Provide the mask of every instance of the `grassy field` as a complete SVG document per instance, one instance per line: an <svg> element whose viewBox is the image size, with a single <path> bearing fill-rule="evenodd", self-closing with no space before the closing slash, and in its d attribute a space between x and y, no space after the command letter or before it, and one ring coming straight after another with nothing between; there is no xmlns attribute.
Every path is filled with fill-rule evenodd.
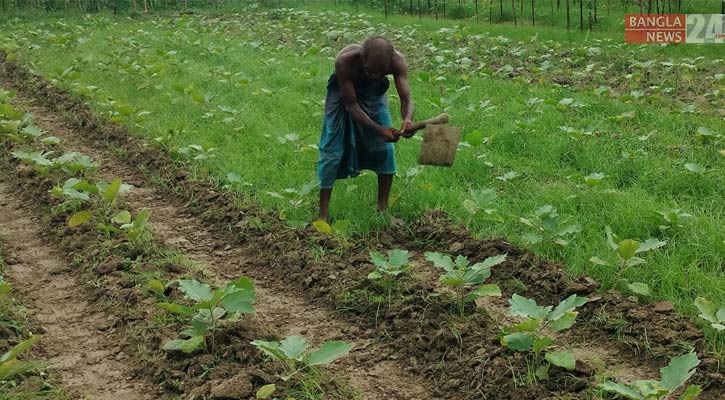
<svg viewBox="0 0 725 400"><path fill-rule="evenodd" d="M325 83L332 69L333 57L341 47L375 33L386 34L408 58L417 117L423 118L446 111L465 136L453 168L416 168L419 140L402 141L395 146L400 178L394 183L392 215L409 221L428 209L443 209L480 237L503 235L541 255L564 262L569 269L626 289L626 282L646 282L656 298L674 300L682 311L693 312L692 300L700 294L725 304L723 261L725 257L725 158L722 121L725 52L718 46L632 46L621 43L621 34L563 35L559 29L521 28L401 17L357 16L336 12L278 10L217 18L205 16L131 19L110 16L70 17L21 15L3 23L0 45L28 66L87 99L95 109L150 140L163 143L177 156L199 158L199 169L218 178L220 183L254 196L262 206L283 213L288 220L309 222L314 217L315 191L283 201L276 195L314 181ZM375 213L375 178L371 174L336 183L331 208L333 219L351 221L353 232L365 234L388 223ZM606 241L606 226L622 239L666 241L662 247L639 254L647 263L622 270L622 261ZM538 219L533 214L544 205L552 205L562 216L538 215L551 229L538 232L521 221ZM394 125L399 123L397 98L393 90L390 95ZM672 210L691 215L677 222L661 217Z"/></svg>

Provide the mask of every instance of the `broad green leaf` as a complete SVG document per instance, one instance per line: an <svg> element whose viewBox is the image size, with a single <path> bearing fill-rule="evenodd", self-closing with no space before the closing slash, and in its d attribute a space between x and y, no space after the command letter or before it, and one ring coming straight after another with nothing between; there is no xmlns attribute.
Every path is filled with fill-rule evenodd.
<svg viewBox="0 0 725 400"><path fill-rule="evenodd" d="M715 304L708 300L702 297L696 297L694 304L700 312L699 316L707 321L715 323L719 322L716 313L716 308Z"/></svg>
<svg viewBox="0 0 725 400"><path fill-rule="evenodd" d="M693 400L697 398L702 392L702 388L700 386L696 385L689 385L683 393L679 398L679 400Z"/></svg>
<svg viewBox="0 0 725 400"><path fill-rule="evenodd" d="M611 266L611 263L608 262L596 256L594 256L590 258L589 261L593 263L593 264L605 266Z"/></svg>
<svg viewBox="0 0 725 400"><path fill-rule="evenodd" d="M190 338L185 340L172 340L163 345L163 350L179 350L185 353L191 353L200 348L205 346L205 340L204 336L194 336Z"/></svg>
<svg viewBox="0 0 725 400"><path fill-rule="evenodd" d="M615 251L619 250L618 249L618 245L615 242L614 240L616 236L612 233L611 227L607 226L605 228L607 242L611 248Z"/></svg>
<svg viewBox="0 0 725 400"><path fill-rule="evenodd" d="M534 300L528 299L516 294L514 294L510 300L509 298L510 310L510 315L538 319L544 319L551 309L551 306L538 306Z"/></svg>
<svg viewBox="0 0 725 400"><path fill-rule="evenodd" d="M76 227L81 225L90 220L93 216L92 212L86 211L80 211L75 214L69 219L68 226L71 227Z"/></svg>
<svg viewBox="0 0 725 400"><path fill-rule="evenodd" d="M311 366L327 364L343 356L348 354L352 347L353 346L343 341L329 341L324 343L317 351L310 353L306 363Z"/></svg>
<svg viewBox="0 0 725 400"><path fill-rule="evenodd" d="M368 274L367 279L372 280L376 280L381 278L382 276L382 275L378 270L374 270Z"/></svg>
<svg viewBox="0 0 725 400"><path fill-rule="evenodd" d="M254 313L253 303L257 300L253 292L246 290L240 290L223 296L221 300L222 305L228 312L249 313Z"/></svg>
<svg viewBox="0 0 725 400"><path fill-rule="evenodd" d="M472 146L478 146L482 144L483 143L484 135L479 131L475 129L473 130L467 134L466 139L468 143Z"/></svg>
<svg viewBox="0 0 725 400"><path fill-rule="evenodd" d="M381 268L385 268L387 265L387 261L385 257L385 256L378 252L370 252L371 261L372 261L374 265Z"/></svg>
<svg viewBox="0 0 725 400"><path fill-rule="evenodd" d="M237 183L241 182L241 178L240 175L234 172L229 172L226 176L227 180L231 183Z"/></svg>
<svg viewBox="0 0 725 400"><path fill-rule="evenodd" d="M489 271L491 267L498 265L506 261L507 255L503 254L504 255L499 255L486 258L483 262L477 263L470 268L478 270L483 270L488 269Z"/></svg>
<svg viewBox="0 0 725 400"><path fill-rule="evenodd" d="M584 297L580 297L574 294L559 303L556 307L546 318L550 321L554 321L558 319L568 312L572 311L576 308L585 304L588 302L588 298Z"/></svg>
<svg viewBox="0 0 725 400"><path fill-rule="evenodd" d="M531 346L531 350L535 353L539 353L543 350L544 350L548 347L553 343L554 343L554 339L548 336L543 337L535 340L533 345Z"/></svg>
<svg viewBox="0 0 725 400"><path fill-rule="evenodd" d="M692 352L691 353L684 355L673 357L668 366L660 369L661 381L662 386L670 390L674 390L686 382L695 372L695 367L699 365L700 361L697 357L696 353Z"/></svg>
<svg viewBox="0 0 725 400"><path fill-rule="evenodd" d="M667 244L667 242L652 238L647 240L643 243L640 244L636 251L636 253L644 252L661 247Z"/></svg>
<svg viewBox="0 0 725 400"><path fill-rule="evenodd" d="M0 296L5 295L9 293L11 288L9 284L4 282L0 280Z"/></svg>
<svg viewBox="0 0 725 400"><path fill-rule="evenodd" d="M115 200L120 188L122 183L120 178L116 178L107 186L103 192L103 197L108 204L114 204Z"/></svg>
<svg viewBox="0 0 725 400"><path fill-rule="evenodd" d="M187 306L173 303L164 302L156 304L161 308L170 312L181 315L185 317L190 317L194 315L193 309Z"/></svg>
<svg viewBox="0 0 725 400"><path fill-rule="evenodd" d="M540 353L540 352L548 347L552 344L553 344L553 340L550 336L545 336L536 340L535 340L532 346L532 351L536 353Z"/></svg>
<svg viewBox="0 0 725 400"><path fill-rule="evenodd" d="M279 350L286 356L290 359L301 360L304 352L309 346L309 342L308 344L303 337L294 335L286 338L280 342Z"/></svg>
<svg viewBox="0 0 725 400"><path fill-rule="evenodd" d="M152 291L158 293L163 293L165 288L164 284L161 281L157 280L151 280L147 283L147 287Z"/></svg>
<svg viewBox="0 0 725 400"><path fill-rule="evenodd" d="M640 246L640 242L632 239L626 239L619 242L618 245L617 252L622 259L627 260L631 258L636 254L637 250Z"/></svg>
<svg viewBox="0 0 725 400"><path fill-rule="evenodd" d="M14 359L28 348L34 344L39 340L40 340L40 336L31 336L31 337L19 343L5 353L0 357L0 363L7 362L9 360Z"/></svg>
<svg viewBox="0 0 725 400"><path fill-rule="evenodd" d="M212 291L209 285L204 284L195 280L179 280L179 289L184 292L187 297L193 300L200 301L209 301L212 297Z"/></svg>
<svg viewBox="0 0 725 400"><path fill-rule="evenodd" d="M526 351L531 349L534 341L531 335L527 333L521 332L518 332L506 335L502 338L502 344L511 349L517 351Z"/></svg>
<svg viewBox="0 0 725 400"><path fill-rule="evenodd" d="M568 370L574 370L576 363L576 359L573 353L567 352L547 352L545 356L546 360L553 365L564 368Z"/></svg>
<svg viewBox="0 0 725 400"><path fill-rule="evenodd" d="M464 199L463 205L464 209L471 214L476 214L480 209L480 207L473 201L469 199L465 200Z"/></svg>
<svg viewBox="0 0 725 400"><path fill-rule="evenodd" d="M668 394L668 389L663 387L660 382L653 380L639 380L635 381L634 385L638 390L641 395L646 399L659 399Z"/></svg>
<svg viewBox="0 0 725 400"><path fill-rule="evenodd" d="M538 328L540 324L540 320L530 318L520 323L512 325L515 332L533 332Z"/></svg>
<svg viewBox="0 0 725 400"><path fill-rule="evenodd" d="M389 258L388 263L395 266L402 266L408 262L408 250L394 249L388 253Z"/></svg>
<svg viewBox="0 0 725 400"><path fill-rule="evenodd" d="M238 280L234 281L230 281L227 285L226 290L243 290L254 291L254 284L252 280L245 276L241 276Z"/></svg>
<svg viewBox="0 0 725 400"><path fill-rule="evenodd" d="M326 222L321 220L317 220L312 223L312 224L316 231L317 231L321 233L329 235L332 233L332 229L330 225Z"/></svg>
<svg viewBox="0 0 725 400"><path fill-rule="evenodd" d="M627 267L631 267L642 264L646 263L647 262L643 259L635 256L627 260L626 261L626 265Z"/></svg>
<svg viewBox="0 0 725 400"><path fill-rule="evenodd" d="M347 231L348 229L352 224L352 222L348 220L336 220L334 224L332 225L333 231L340 232L338 233L343 233Z"/></svg>
<svg viewBox="0 0 725 400"><path fill-rule="evenodd" d="M271 342L260 340L255 340L249 343L260 349L264 353L269 356L277 360L282 361L289 361L286 355L280 351L279 346L280 346L279 342Z"/></svg>
<svg viewBox="0 0 725 400"><path fill-rule="evenodd" d="M258 389L256 393L256 398L259 399L267 399L275 392L276 388L275 384L267 384Z"/></svg>
<svg viewBox="0 0 725 400"><path fill-rule="evenodd" d="M634 387L626 384L608 381L600 385L601 388L606 391L616 393L620 395L629 399L638 400L642 400L644 399Z"/></svg>
<svg viewBox="0 0 725 400"><path fill-rule="evenodd" d="M647 297L651 296L651 292L649 287L647 284L640 282L635 282L627 285L629 289L629 290L638 295Z"/></svg>
<svg viewBox="0 0 725 400"><path fill-rule="evenodd" d="M483 285L473 291L469 294L473 299L485 296L495 296L499 297L502 295L500 289L497 285L493 284L489 284L487 285Z"/></svg>
<svg viewBox="0 0 725 400"><path fill-rule="evenodd" d="M544 237L540 235L537 233L530 232L521 237L526 244L538 244L544 241Z"/></svg>
<svg viewBox="0 0 725 400"><path fill-rule="evenodd" d="M115 214L112 219L111 222L121 225L122 224L127 224L131 222L131 215L129 211L123 210Z"/></svg>
<svg viewBox="0 0 725 400"><path fill-rule="evenodd" d="M426 252L425 255L426 259L434 263L436 267L442 268L447 271L451 271L456 267L451 257L447 255L435 252Z"/></svg>
<svg viewBox="0 0 725 400"><path fill-rule="evenodd" d="M570 328L575 322L579 312L572 311L568 311L560 317L552 322L551 326L552 332L558 332Z"/></svg>

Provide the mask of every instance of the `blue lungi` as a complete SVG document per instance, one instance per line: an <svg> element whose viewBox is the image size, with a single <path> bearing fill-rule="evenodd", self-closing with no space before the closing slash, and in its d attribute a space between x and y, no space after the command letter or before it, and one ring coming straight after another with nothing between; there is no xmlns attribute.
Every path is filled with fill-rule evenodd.
<svg viewBox="0 0 725 400"><path fill-rule="evenodd" d="M328 80L325 111L320 142L317 172L321 189L332 188L335 180L358 176L363 169L373 170L380 175L394 175L396 170L393 144L384 141L377 132L359 125L346 111L337 77L334 73ZM374 121L384 127L392 126L386 93L390 85L388 77L382 77L363 87L355 87L357 100L364 112Z"/></svg>

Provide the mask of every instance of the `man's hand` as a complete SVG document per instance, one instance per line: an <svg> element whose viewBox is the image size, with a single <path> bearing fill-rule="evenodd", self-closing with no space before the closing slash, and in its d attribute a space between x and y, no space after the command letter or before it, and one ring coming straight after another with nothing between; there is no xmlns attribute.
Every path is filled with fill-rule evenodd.
<svg viewBox="0 0 725 400"><path fill-rule="evenodd" d="M403 121L401 128L399 132L404 138L408 138L412 137L415 133L416 132L406 132L406 130L410 128L413 124L413 122L409 119L407 119Z"/></svg>
<svg viewBox="0 0 725 400"><path fill-rule="evenodd" d="M378 132L383 139L387 142L395 142L399 141L400 133L391 127L382 127Z"/></svg>

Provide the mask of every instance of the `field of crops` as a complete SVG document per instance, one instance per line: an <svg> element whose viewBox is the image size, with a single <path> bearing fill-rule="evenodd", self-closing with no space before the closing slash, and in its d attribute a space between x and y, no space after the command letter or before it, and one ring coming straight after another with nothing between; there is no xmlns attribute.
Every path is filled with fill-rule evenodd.
<svg viewBox="0 0 725 400"><path fill-rule="evenodd" d="M639 46L622 43L621 35L603 33L559 39L556 29L504 26L333 11L252 8L242 13L143 16L18 14L0 23L0 250L6 262L0 268L0 326L0 390L11 398L169 398L388 399L721 398L724 392L725 314L725 51L713 46ZM417 121L446 111L463 136L452 168L423 167L416 164L422 134L395 144L398 171L387 214L375 212L375 174L336 182L329 224L312 224L317 206L316 164L326 85L338 50L376 34L386 35L407 58ZM388 93L394 127L400 124L398 95Z"/></svg>

